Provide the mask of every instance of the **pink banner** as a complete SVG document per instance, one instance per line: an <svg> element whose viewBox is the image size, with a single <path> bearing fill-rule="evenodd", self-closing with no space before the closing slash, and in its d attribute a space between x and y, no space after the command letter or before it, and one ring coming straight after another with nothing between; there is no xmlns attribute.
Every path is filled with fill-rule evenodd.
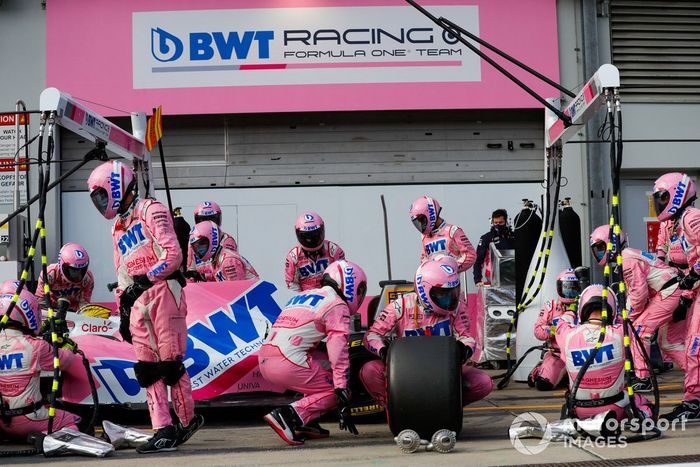
<svg viewBox="0 0 700 467"><path fill-rule="evenodd" d="M359 110L531 108L542 107L534 99L401 0L290 0L282 3L274 0L178 0L98 2L92 0L48 1L47 6L47 84L72 95L104 115L123 115L120 111L146 111L162 103L166 114L192 114ZM558 80L558 56L555 0L422 0L421 6L452 20L553 79ZM544 96L557 96L559 92L517 70L515 74Z"/></svg>

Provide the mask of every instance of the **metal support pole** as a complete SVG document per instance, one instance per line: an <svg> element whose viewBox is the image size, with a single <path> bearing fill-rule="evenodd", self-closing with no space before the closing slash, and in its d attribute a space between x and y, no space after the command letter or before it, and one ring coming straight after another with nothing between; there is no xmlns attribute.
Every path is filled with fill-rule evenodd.
<svg viewBox="0 0 700 467"><path fill-rule="evenodd" d="M586 150L588 191L589 197L588 201L589 225L591 230L600 225L607 224L609 220L609 208L611 184L611 177L609 155L606 151L606 146L599 144L586 144ZM598 51L597 9L595 0L582 0L581 4L583 45L582 49L584 62L583 71L584 76L589 76L601 66ZM596 139L599 130L603 123L604 115L598 112L586 125L587 140ZM591 272L591 281L600 283L603 279L602 268L594 263Z"/></svg>

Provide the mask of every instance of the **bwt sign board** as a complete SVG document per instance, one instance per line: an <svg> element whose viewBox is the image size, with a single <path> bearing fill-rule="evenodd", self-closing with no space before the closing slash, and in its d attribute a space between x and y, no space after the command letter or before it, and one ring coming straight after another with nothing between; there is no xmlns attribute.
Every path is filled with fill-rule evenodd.
<svg viewBox="0 0 700 467"><path fill-rule="evenodd" d="M47 6L47 84L85 99L121 109L139 110L161 102L170 114L358 110L482 108L530 108L541 106L451 36L401 0L291 0L284 2L268 0L184 0L175 4L166 0L105 2L74 0L66 3L48 2ZM555 0L425 0L420 3L438 16L445 16L556 80L558 76L558 62ZM556 95L555 91L534 80L525 80L541 93ZM107 108L98 109L109 116L115 112Z"/></svg>

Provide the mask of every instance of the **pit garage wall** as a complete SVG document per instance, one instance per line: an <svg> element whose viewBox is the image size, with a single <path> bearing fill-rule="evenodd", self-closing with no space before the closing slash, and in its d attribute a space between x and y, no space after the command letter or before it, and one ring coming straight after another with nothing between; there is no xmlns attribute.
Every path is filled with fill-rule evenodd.
<svg viewBox="0 0 700 467"><path fill-rule="evenodd" d="M345 250L348 258L358 263L366 270L370 283L369 294L375 294L379 291L378 280L388 279L380 195L384 193L387 204L393 278L411 280L418 264L421 246L419 234L412 225L408 216L408 209L412 200L428 192L442 203L444 216L449 222L462 226L475 246L479 237L489 229L489 215L497 207L505 207L513 216L520 210L520 198L539 199L542 190L539 183L503 183L499 184L399 185L324 187L248 188L204 190L189 189L172 191L173 202L190 214L197 202L205 198L216 200L223 207L223 228L236 237L241 252L255 267L262 277L285 289L283 270L286 253L296 242L292 226L298 213L306 209L317 210L326 221L326 238L339 243ZM82 243L89 251L96 284L93 301L109 301L113 299L105 284L115 280L110 229L112 224L100 216L94 208L86 192L63 193L63 240ZM469 271L469 289L475 290ZM157 197L165 201L165 193L157 192Z"/></svg>

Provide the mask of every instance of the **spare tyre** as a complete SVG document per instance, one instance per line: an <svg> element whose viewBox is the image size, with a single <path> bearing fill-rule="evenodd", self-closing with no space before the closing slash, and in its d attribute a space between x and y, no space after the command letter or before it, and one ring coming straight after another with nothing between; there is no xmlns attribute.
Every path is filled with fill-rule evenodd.
<svg viewBox="0 0 700 467"><path fill-rule="evenodd" d="M462 394L462 376L458 345L454 338L447 336L416 336L395 339L390 346L387 359L387 414L391 431L395 435L405 429L411 429L417 432L422 439L430 439L435 432L441 429L447 429L461 433L463 417Z"/></svg>

